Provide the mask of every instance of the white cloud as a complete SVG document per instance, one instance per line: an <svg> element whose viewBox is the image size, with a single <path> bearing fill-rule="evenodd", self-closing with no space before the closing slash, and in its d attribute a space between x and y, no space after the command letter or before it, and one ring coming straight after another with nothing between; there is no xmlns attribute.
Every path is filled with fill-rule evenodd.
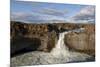
<svg viewBox="0 0 100 67"><path fill-rule="evenodd" d="M64 17L66 12L67 13L69 12L66 10L59 10L51 8L45 8L41 10L38 12L46 15L58 16L63 17Z"/></svg>
<svg viewBox="0 0 100 67"><path fill-rule="evenodd" d="M25 23L29 22L33 23L37 21L41 21L42 23L42 21L55 20L64 20L64 18L56 16L48 15L49 14L36 13L32 13L18 12L12 12L11 15L11 21L16 21L27 22Z"/></svg>
<svg viewBox="0 0 100 67"><path fill-rule="evenodd" d="M71 20L79 22L90 22L94 23L95 21L95 6L86 6L85 8L81 9L79 13L72 17Z"/></svg>

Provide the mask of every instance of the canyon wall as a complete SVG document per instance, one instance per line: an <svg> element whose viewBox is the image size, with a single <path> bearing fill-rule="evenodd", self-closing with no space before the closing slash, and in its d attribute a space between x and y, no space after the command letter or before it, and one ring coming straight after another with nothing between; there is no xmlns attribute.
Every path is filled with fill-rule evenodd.
<svg viewBox="0 0 100 67"><path fill-rule="evenodd" d="M93 55L94 55L95 51L95 25L93 24L82 24L66 23L55 23L49 24L51 23L39 24L31 24L23 23L19 22L11 21L11 51L12 53L22 49L22 48L26 48L26 47L31 49L45 51L50 52L52 49L53 48L55 47L55 43L56 44L59 37L58 37L60 32L62 32L75 29L81 28L85 28L85 31L84 32L76 33L78 32L73 32L69 33L66 35L65 36L64 41L67 47L69 47L70 50L73 50L87 53Z"/></svg>

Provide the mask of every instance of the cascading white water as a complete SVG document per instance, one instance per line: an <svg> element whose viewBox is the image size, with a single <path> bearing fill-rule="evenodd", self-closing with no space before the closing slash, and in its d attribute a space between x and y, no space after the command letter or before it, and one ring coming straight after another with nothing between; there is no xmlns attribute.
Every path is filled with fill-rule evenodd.
<svg viewBox="0 0 100 67"><path fill-rule="evenodd" d="M60 48L58 49L64 48L65 44L64 43L64 38L65 34L69 33L67 32L62 32L64 33L60 33L58 42L57 43L55 48Z"/></svg>
<svg viewBox="0 0 100 67"><path fill-rule="evenodd" d="M70 32L64 32L59 34L59 38L57 43L51 52L52 55L58 57L66 57L68 54L67 55L68 49L65 45L64 40L65 33L66 34Z"/></svg>
<svg viewBox="0 0 100 67"><path fill-rule="evenodd" d="M66 47L64 41L65 34L67 34L71 32L80 32L84 31L84 28L79 28L81 29L77 29L63 32L59 34L59 39L56 45L55 44L55 48L53 48L53 50L51 52L54 56L59 57L59 56L64 57L69 56L69 53L67 45Z"/></svg>

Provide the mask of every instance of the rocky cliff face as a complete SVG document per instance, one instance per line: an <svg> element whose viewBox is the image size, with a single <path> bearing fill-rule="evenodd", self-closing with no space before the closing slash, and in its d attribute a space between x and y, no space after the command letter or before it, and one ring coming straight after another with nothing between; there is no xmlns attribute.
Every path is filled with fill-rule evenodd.
<svg viewBox="0 0 100 67"><path fill-rule="evenodd" d="M71 50L75 50L78 51L83 52L94 55L95 51L95 25L93 24L79 24L63 23L58 23L48 24L50 23L46 24L29 24L18 22L16 22L12 21L11 24L11 50L13 54L15 52L22 49L23 47L23 49L27 47L30 48L31 46L31 49L45 51L51 51L52 49L55 45L55 43L57 43L59 33L64 31L73 30L71 29L85 28L85 31L83 32L77 33L73 32L66 35L65 34L65 39L64 39L66 46L68 46ZM23 46L20 46L21 45Z"/></svg>
<svg viewBox="0 0 100 67"><path fill-rule="evenodd" d="M30 48L27 46L29 46L34 49L44 51L49 51L54 47L55 43L56 40L57 42L57 39L56 32L51 29L50 28L48 24L29 24L17 22L11 22L11 52L13 53L19 50L23 49L27 47ZM38 47L35 46L39 45L38 46ZM36 39L38 40L35 40ZM23 46L20 46L21 45Z"/></svg>

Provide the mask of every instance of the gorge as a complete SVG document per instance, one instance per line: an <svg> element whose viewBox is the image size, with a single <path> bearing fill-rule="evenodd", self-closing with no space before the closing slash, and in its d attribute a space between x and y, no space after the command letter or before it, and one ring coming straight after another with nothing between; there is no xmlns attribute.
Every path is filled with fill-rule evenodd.
<svg viewBox="0 0 100 67"><path fill-rule="evenodd" d="M11 56L11 64L12 66L29 65L47 64L65 63L75 62L79 62L84 61L82 62L89 61L94 61L95 59L95 29L93 24L70 24L66 23L50 24L28 24L16 22L12 22L11 25L11 55L16 54L16 52L27 49L27 50L31 49L32 51L13 56L12 58Z"/></svg>

